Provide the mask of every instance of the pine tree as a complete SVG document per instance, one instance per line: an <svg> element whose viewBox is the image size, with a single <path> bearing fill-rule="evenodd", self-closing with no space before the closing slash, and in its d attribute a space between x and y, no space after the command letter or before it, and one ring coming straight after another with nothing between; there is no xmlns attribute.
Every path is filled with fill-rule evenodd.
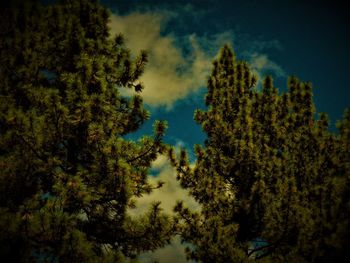
<svg viewBox="0 0 350 263"><path fill-rule="evenodd" d="M271 262L336 262L342 258L349 258L349 254L346 250L349 240L350 226L350 194L349 152L350 110L338 125L341 134L329 133L327 114L320 114L317 119L312 97L312 86L293 77L288 79L288 92L280 94L269 76L263 80L262 91L255 88L257 80L251 72L246 62L237 61L231 47L225 46L213 64L213 69L208 81L206 100L207 110L197 110L194 117L208 135L204 147L195 145L196 161L193 168L189 163L186 151L182 149L177 159L173 149L169 149L169 156L178 172L178 178L182 184L201 205L201 212L193 212L179 203L175 208L181 227L182 240L193 244L187 250L188 257L203 262L238 262L260 260Z"/></svg>
<svg viewBox="0 0 350 263"><path fill-rule="evenodd" d="M139 252L157 249L170 241L173 227L172 221L162 213L158 203L153 204L149 212L137 218L131 218L126 211L134 206L135 198L151 192L155 187L147 182L148 170L152 161L165 149L162 139L167 124L159 121L154 124L154 137L144 137L137 142L126 140L125 135L138 129L149 117L149 112L143 108L141 95L128 98L121 96L121 89L131 88L141 93L143 86L138 80L147 61L147 54L142 51L138 57L133 57L125 46L121 35L109 36L109 12L95 1L82 0L76 1L62 0L53 5L42 6L34 2L11 6L2 10L0 22L0 88L0 250L1 258L16 262L121 262L126 257L135 257Z"/></svg>

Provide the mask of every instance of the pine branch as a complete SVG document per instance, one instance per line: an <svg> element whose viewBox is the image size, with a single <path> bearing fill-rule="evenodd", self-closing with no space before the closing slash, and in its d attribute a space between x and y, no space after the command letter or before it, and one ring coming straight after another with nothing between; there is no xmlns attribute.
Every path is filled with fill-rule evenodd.
<svg viewBox="0 0 350 263"><path fill-rule="evenodd" d="M160 140L160 136L158 134L155 139L153 144L145 151L139 155L127 160L128 163L131 163L146 156L147 155L155 148L158 143L159 145Z"/></svg>

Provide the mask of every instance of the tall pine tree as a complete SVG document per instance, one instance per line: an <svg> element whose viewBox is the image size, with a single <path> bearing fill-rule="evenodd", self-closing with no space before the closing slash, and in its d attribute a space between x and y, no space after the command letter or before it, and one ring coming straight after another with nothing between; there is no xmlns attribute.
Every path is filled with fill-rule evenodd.
<svg viewBox="0 0 350 263"><path fill-rule="evenodd" d="M350 111L346 112L345 118L338 125L341 134L331 134L328 129L328 120L326 114L320 114L315 120L315 109L312 99L311 84L302 82L292 76L288 81L288 92L280 94L269 76L264 79L261 92L254 87L257 82L246 62L237 61L231 47L225 46L213 64L213 69L208 81L208 92L206 96L207 111L197 110L194 117L208 135L204 148L197 145L195 149L197 159L193 168L189 164L186 151L182 150L177 159L173 150L168 151L173 164L177 169L180 182L202 206L201 212L192 212L180 203L175 207L181 227L182 240L194 244L187 251L189 258L205 262L240 262L260 259L269 262L336 262L343 257L349 258L349 253L346 249L349 242L350 224L350 195L349 151Z"/></svg>
<svg viewBox="0 0 350 263"><path fill-rule="evenodd" d="M142 106L142 98L138 95L128 98L121 96L120 89L131 88L139 92L144 88L138 80L148 59L145 51L133 59L121 36L110 37L108 28L109 12L95 1L81 0L77 1L61 0L57 4L45 6L27 2L2 10L0 21L0 88L0 257L15 262L119 262L125 257L134 257L142 251L153 250L166 244L170 239L173 227L171 222L160 210L158 203L154 204L148 213L136 219L129 216L126 209L134 206L134 199L148 193L159 186L152 186L147 181L148 170L152 161L164 150L162 139L166 126L162 121L154 124L154 137L143 137L138 143L124 139L125 135L138 129L150 115Z"/></svg>

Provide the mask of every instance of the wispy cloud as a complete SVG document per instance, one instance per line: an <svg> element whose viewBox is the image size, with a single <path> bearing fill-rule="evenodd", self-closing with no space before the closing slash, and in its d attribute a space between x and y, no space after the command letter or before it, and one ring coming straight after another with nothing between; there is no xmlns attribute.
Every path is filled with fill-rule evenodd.
<svg viewBox="0 0 350 263"><path fill-rule="evenodd" d="M273 77L282 78L287 76L287 74L281 65L274 61L270 56L271 52L273 53L277 51L283 51L283 45L277 39L269 40L262 39L260 36L255 39L251 39L251 36L242 36L243 40L242 41L246 43L246 48L242 52L243 58L248 62L249 66L252 71L258 78L258 87L261 86L262 80L266 75L272 75Z"/></svg>
<svg viewBox="0 0 350 263"><path fill-rule="evenodd" d="M264 75L269 74L273 74L277 77L284 77L287 75L286 74L282 67L280 66L269 58L267 54L260 54L255 52L251 54L250 53L248 62L253 73L257 75L259 79L260 82Z"/></svg>

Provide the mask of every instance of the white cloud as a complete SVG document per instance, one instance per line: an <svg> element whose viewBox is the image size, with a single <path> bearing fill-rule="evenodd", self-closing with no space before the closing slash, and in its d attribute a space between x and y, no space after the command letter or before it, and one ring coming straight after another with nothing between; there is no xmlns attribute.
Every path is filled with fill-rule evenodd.
<svg viewBox="0 0 350 263"><path fill-rule="evenodd" d="M151 207L152 202L157 201L162 201L160 206L163 210L163 211L169 214L173 214L173 209L175 205L177 200L182 200L186 206L193 210L199 210L199 205L188 193L188 191L182 188L179 183L176 179L176 173L175 169L171 166L169 161L166 156L161 155L152 163L152 168L158 170L157 176L150 176L148 181L152 184L156 186L158 181L163 181L165 184L159 189L154 190L151 194L142 196L144 197L136 199L136 208L128 210L130 214L135 216L143 214Z"/></svg>
<svg viewBox="0 0 350 263"><path fill-rule="evenodd" d="M161 201L161 207L166 214L173 214L173 209L177 201L183 201L184 205L194 211L198 211L200 208L199 204L188 194L188 191L182 188L176 178L176 170L171 166L167 156L161 155L152 163L152 168L159 171L157 176L149 177L149 182L154 185L160 180L166 183L159 189L154 190L150 195L146 195L136 200L136 208L132 209L128 211L131 216L136 216L141 215L148 211L153 201ZM176 236L169 245L151 252L143 253L139 258L140 262L152 262L156 260L160 262L175 263L183 263L187 262L184 250L185 246L180 242L180 238Z"/></svg>
<svg viewBox="0 0 350 263"><path fill-rule="evenodd" d="M280 41L276 40L278 39L269 40L265 40L260 38L249 41L251 42L249 46L250 53L254 53L254 51L260 53L265 52L268 50L277 50L281 51L285 49L284 48Z"/></svg>
<svg viewBox="0 0 350 263"><path fill-rule="evenodd" d="M271 60L270 60L266 54L262 54L254 53L250 56L250 64L251 68L258 71L258 72L267 71L271 71L279 77L285 76L285 71L277 64Z"/></svg>
<svg viewBox="0 0 350 263"><path fill-rule="evenodd" d="M277 77L284 77L287 75L286 74L282 67L280 66L269 58L268 55L255 52L253 53L248 55L248 60L249 66L253 73L254 74L258 77L258 88L261 87L262 79L268 74L273 74Z"/></svg>
<svg viewBox="0 0 350 263"><path fill-rule="evenodd" d="M167 168L167 167L169 164L167 156L163 155L159 155L156 160L155 159L152 163L152 168L159 170L163 170L163 169Z"/></svg>
<svg viewBox="0 0 350 263"><path fill-rule="evenodd" d="M179 237L175 237L170 245L167 246L163 248L157 250L153 252L149 252L144 254L139 257L140 262L150 262L157 261L161 263L165 262L168 263L184 263L195 262L186 260L186 257L184 251L185 245L181 243L180 239Z"/></svg>
<svg viewBox="0 0 350 263"><path fill-rule="evenodd" d="M176 14L168 12L149 13L138 13L138 12L122 16L115 14L112 15L110 23L112 34L121 33L125 35L127 45L135 54L141 50L147 50L149 53L149 62L144 73L140 80L145 84L145 88L142 94L144 102L152 106L165 106L170 110L174 102L187 96L201 87L205 86L206 82L207 76L211 67L211 62L213 58L220 46L229 41L228 33L223 33L215 35L209 38L199 38L194 34L186 35L181 38L182 43L178 43L180 40L170 33L162 35L162 25L166 24L167 18L176 16ZM185 55L182 45L188 44L189 53ZM208 51L216 50L214 53Z"/></svg>
<svg viewBox="0 0 350 263"><path fill-rule="evenodd" d="M145 71L140 80L145 84L145 88L142 93L143 98L145 103L154 107L165 106L169 111L177 100L185 98L199 89L206 86L206 81L212 65L211 63L217 54L220 48L226 43L232 44L234 34L232 30L228 30L217 34L198 36L194 33L181 36L176 35L168 30L164 34L163 29L169 20L173 20L180 16L180 11L153 10L142 13L140 12L134 12L126 15L112 14L110 25L112 35L120 33L124 34L127 46L135 55L141 50L147 50L149 54L149 62L146 66ZM283 48L278 40L267 41L259 39L257 40L251 40L244 44L247 48L242 54L247 58L252 70L259 78L259 83L265 74L273 74L278 77L284 77L286 74L281 66L272 61L264 51L268 49L282 50ZM132 94L132 90L126 90L124 94ZM243 40L238 39L236 40L246 42L243 36ZM188 5L185 9L194 7Z"/></svg>

